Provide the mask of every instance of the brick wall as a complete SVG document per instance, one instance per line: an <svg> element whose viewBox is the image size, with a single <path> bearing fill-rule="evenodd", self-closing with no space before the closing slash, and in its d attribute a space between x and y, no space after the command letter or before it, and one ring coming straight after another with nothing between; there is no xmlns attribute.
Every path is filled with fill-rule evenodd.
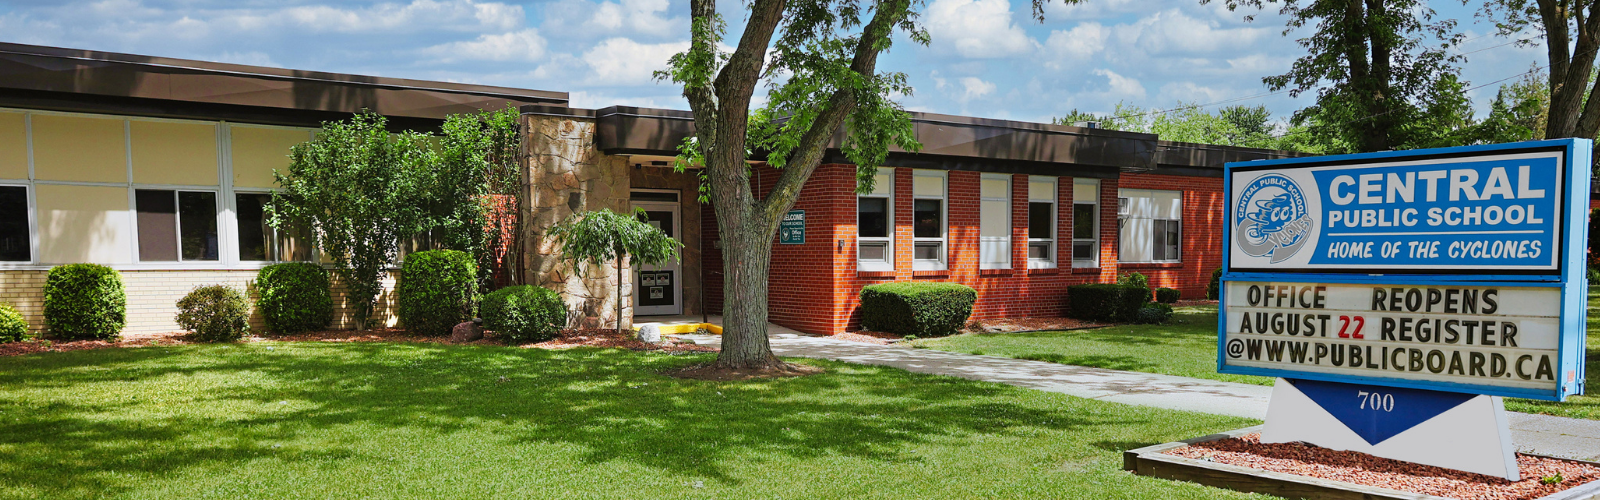
<svg viewBox="0 0 1600 500"><path fill-rule="evenodd" d="M1222 178L1198 177L1146 174L1124 174L1120 181L1123 188L1182 191L1181 262L1174 264L1122 264L1123 271L1136 271L1149 276L1151 287L1167 287L1181 290L1183 299L1203 299L1213 271L1221 266L1223 227L1226 211Z"/></svg>
<svg viewBox="0 0 1600 500"><path fill-rule="evenodd" d="M122 334L129 335L176 332L181 330L174 322L177 302L197 286L223 284L246 290L258 272L254 270L185 270L181 271L123 270L122 275L127 295L127 323ZM40 270L0 270L0 300L12 304L23 314L33 332L42 332L45 322L43 316L43 287L48 271ZM395 326L398 322L393 310L395 275L384 281L384 288L373 316L378 325ZM333 328L353 328L353 315L345 297L344 285L334 278L333 290L335 309ZM259 312L252 309L250 327L258 331L265 326Z"/></svg>

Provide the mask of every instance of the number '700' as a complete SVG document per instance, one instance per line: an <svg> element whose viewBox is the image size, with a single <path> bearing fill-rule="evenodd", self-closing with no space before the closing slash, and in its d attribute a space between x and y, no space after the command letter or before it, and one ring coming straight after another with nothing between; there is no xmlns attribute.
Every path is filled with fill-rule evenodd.
<svg viewBox="0 0 1600 500"><path fill-rule="evenodd" d="M1358 391L1358 398L1361 404L1360 409L1370 409L1374 411L1381 410L1387 412L1391 412L1394 406L1394 399L1392 394L1373 393L1366 391Z"/></svg>

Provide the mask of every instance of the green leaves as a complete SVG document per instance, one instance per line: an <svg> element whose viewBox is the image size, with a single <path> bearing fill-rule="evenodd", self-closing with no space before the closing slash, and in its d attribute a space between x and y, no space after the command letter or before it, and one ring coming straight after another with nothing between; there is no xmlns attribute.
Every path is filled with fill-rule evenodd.
<svg viewBox="0 0 1600 500"><path fill-rule="evenodd" d="M484 297L481 308L485 328L497 333L500 337L515 343L544 341L555 337L566 324L568 315L565 306L557 292L544 288L530 285L519 285L500 289Z"/></svg>
<svg viewBox="0 0 1600 500"><path fill-rule="evenodd" d="M0 303L0 343L16 342L28 339L28 325L25 318L9 304Z"/></svg>
<svg viewBox="0 0 1600 500"><path fill-rule="evenodd" d="M924 337L947 336L958 332L970 316L976 299L975 289L956 283L934 282L894 282L867 286L860 292L862 323L864 329Z"/></svg>
<svg viewBox="0 0 1600 500"><path fill-rule="evenodd" d="M549 234L561 240L563 257L573 261L601 266L622 257L627 257L631 266L654 265L678 259L681 243L669 237L659 229L642 221L645 212L637 208L633 214L619 214L606 209L574 214L566 220L552 228ZM581 274L584 266L575 266Z"/></svg>
<svg viewBox="0 0 1600 500"><path fill-rule="evenodd" d="M261 311L267 329L272 332L289 334L326 328L332 322L333 305L327 271L317 264L301 262L268 265L260 271L254 284L258 294L257 308Z"/></svg>
<svg viewBox="0 0 1600 500"><path fill-rule="evenodd" d="M235 288L224 285L199 286L176 303L179 312L174 320L179 326L191 332L194 339L207 342L227 342L239 340L248 331L249 303L243 294Z"/></svg>
<svg viewBox="0 0 1600 500"><path fill-rule="evenodd" d="M95 264L70 264L53 267L50 271L44 289L44 314L49 333L58 338L70 340L85 339L115 339L126 323L126 293L120 273L108 267Z"/></svg>
<svg viewBox="0 0 1600 500"><path fill-rule="evenodd" d="M432 336L448 335L455 325L471 319L476 311L478 299L477 268L470 254L453 250L431 250L408 255L402 270L396 292L398 296L397 312L402 323L410 334Z"/></svg>

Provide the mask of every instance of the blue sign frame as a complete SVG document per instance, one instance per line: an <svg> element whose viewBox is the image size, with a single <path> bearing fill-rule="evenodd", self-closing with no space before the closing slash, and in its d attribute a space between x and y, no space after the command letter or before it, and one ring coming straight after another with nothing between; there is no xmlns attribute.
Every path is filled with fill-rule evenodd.
<svg viewBox="0 0 1600 500"><path fill-rule="evenodd" d="M1228 203L1224 227L1223 273L1220 279L1217 363L1219 373L1263 376L1446 391L1556 401L1584 391L1584 368L1588 282L1585 261L1587 242L1592 142L1585 139L1563 139L1504 144L1226 163L1224 170L1224 190ZM1553 150L1564 152L1558 268L1526 270L1431 269L1300 269L1272 272L1257 270L1235 271L1232 259L1238 203L1234 198L1234 170L1270 170L1270 166L1288 169L1347 164L1437 159L1528 152ZM1440 381L1430 381L1227 365L1225 356L1227 333L1227 283L1235 281L1407 285L1558 287L1561 291L1561 320L1556 377L1558 387L1553 391ZM1296 250L1304 241L1295 237L1293 221L1288 221L1289 237L1278 238L1278 248ZM1291 193L1278 197L1284 213L1296 213L1298 187Z"/></svg>

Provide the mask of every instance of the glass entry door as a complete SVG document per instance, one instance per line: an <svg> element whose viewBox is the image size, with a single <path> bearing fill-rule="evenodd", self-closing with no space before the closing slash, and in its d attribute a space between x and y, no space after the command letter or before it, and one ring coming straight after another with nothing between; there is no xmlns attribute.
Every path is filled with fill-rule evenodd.
<svg viewBox="0 0 1600 500"><path fill-rule="evenodd" d="M641 266L635 271L633 293L636 316L659 315L677 315L683 313L681 261L673 260L658 266ZM649 224L660 229L672 238L678 238L681 227L680 206L677 202L653 201L640 201L636 199L632 204L633 208L645 209L646 219ZM659 196L661 193L647 193Z"/></svg>

